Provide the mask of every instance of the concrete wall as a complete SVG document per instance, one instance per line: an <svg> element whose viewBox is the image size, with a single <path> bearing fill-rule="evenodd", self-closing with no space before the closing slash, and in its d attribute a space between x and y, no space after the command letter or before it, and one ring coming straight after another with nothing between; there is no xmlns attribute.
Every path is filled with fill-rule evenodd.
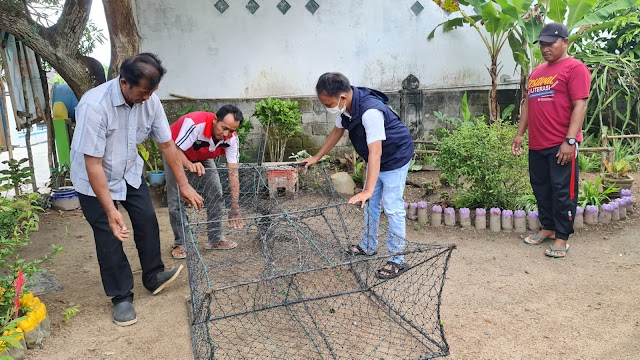
<svg viewBox="0 0 640 360"><path fill-rule="evenodd" d="M225 0L230 7L222 14L213 6L220 0L135 0L139 29L142 39L142 50L157 53L165 63L168 72L157 93L162 99L170 99L169 92L196 98L244 98L270 96L300 96L313 94L316 80L325 71L339 71L348 76L352 83L388 91L400 90L401 81L411 73L421 80L421 88L437 89L458 86L488 85L490 81L486 68L489 62L487 52L474 29L459 29L443 35L439 29L434 40L428 42L426 36L436 25L448 19L448 15L431 0L418 0L424 8L417 16L411 9L416 0L370 0L364 1L316 0L319 7L313 15L304 7L308 0L287 0L291 7L284 16L276 7L280 0L255 0L260 6L253 15L245 6L249 1ZM505 73L518 80L511 70L516 67L507 48L500 59Z"/></svg>
<svg viewBox="0 0 640 360"><path fill-rule="evenodd" d="M416 108L417 114L402 112L403 92L386 92L390 99L390 106L400 113L401 117L412 133L414 140L427 139L433 130L439 127L448 127L448 124L441 122L434 116L434 112L438 111L452 117L461 117L460 106L463 95L467 91L468 103L472 114L489 114L488 97L488 90L457 90L418 90L420 103ZM323 105L319 103L314 96L292 98L300 103L300 107L302 114L302 132L290 140L286 152L286 156L304 149L313 154L321 147L335 123L334 116L328 116ZM241 149L255 160L262 140L262 128L257 119L252 117L254 111L255 103L261 99L216 99L212 100L163 100L164 107L170 122L174 122L178 119L177 112L187 105L207 103L213 109L217 109L225 104L233 104L239 107L245 117L252 122L254 129L246 143L241 145ZM517 102L518 90L510 89L504 89L498 91L498 98L501 109ZM346 134L333 150L332 156L353 150Z"/></svg>

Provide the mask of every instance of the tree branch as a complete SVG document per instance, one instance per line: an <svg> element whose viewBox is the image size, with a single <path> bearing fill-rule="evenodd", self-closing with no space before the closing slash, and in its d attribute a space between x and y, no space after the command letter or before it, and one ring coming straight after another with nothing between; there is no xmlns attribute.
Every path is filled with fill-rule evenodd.
<svg viewBox="0 0 640 360"><path fill-rule="evenodd" d="M66 0L58 21L55 25L50 28L55 37L51 39L55 42L57 46L65 51L68 51L74 54L78 52L77 46L80 41L89 18L92 0Z"/></svg>

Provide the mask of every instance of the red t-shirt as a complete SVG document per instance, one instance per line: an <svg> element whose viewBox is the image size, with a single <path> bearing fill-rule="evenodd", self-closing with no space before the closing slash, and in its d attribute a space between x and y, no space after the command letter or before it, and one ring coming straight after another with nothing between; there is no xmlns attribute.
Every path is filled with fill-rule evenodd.
<svg viewBox="0 0 640 360"><path fill-rule="evenodd" d="M201 161L209 159L214 159L220 156L226 156L227 163L237 164L239 161L239 143L237 135L234 131L224 141L219 141L212 139L213 126L216 118L216 114L199 111L186 114L173 124L171 126L172 137L177 146L183 151L188 160L193 161Z"/></svg>
<svg viewBox="0 0 640 360"><path fill-rule="evenodd" d="M589 98L589 94L591 78L590 73L585 65L571 56L556 63L551 64L545 63L536 67L529 77L527 93L528 97L528 111L529 149L534 150L548 149L559 145L566 139L570 124L571 115L573 111L573 101ZM578 142L582 141L582 130L575 136Z"/></svg>

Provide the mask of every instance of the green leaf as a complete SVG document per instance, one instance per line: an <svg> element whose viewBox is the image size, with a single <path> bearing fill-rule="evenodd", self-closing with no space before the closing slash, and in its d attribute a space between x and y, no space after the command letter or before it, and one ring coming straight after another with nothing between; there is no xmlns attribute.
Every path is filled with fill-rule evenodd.
<svg viewBox="0 0 640 360"><path fill-rule="evenodd" d="M467 99L467 92L465 92L463 96L462 101L461 110L463 118L465 122L470 120L471 116L470 117L470 112Z"/></svg>
<svg viewBox="0 0 640 360"><path fill-rule="evenodd" d="M518 20L521 16L521 15L518 10L514 5L511 0L495 0L496 3L500 6L501 10L502 13L507 15L513 19L514 20Z"/></svg>
<svg viewBox="0 0 640 360"><path fill-rule="evenodd" d="M585 12L580 18L570 16L568 24L572 24L568 27L571 29L580 28L586 25L594 25L610 20L611 16L618 11L630 8L639 0L618 0L613 3L591 13ZM595 2L595 0L589 0L589 2ZM571 0L575 2L576 0Z"/></svg>
<svg viewBox="0 0 640 360"><path fill-rule="evenodd" d="M567 4L566 0L549 0L549 8L547 13L547 17L552 20L556 22L564 23L564 22L568 8L568 4Z"/></svg>
<svg viewBox="0 0 640 360"><path fill-rule="evenodd" d="M597 0L568 0L569 13L566 24L569 29L573 29L575 28L574 24L581 20L583 18L591 11L595 4L596 4Z"/></svg>
<svg viewBox="0 0 640 360"><path fill-rule="evenodd" d="M465 19L461 18L454 18L456 19L451 19L437 25L429 34L427 38L429 40L433 39L435 35L435 31L440 27L444 28L443 29L443 33L462 26Z"/></svg>
<svg viewBox="0 0 640 360"><path fill-rule="evenodd" d="M500 31L500 21L501 23L500 14L492 2L490 1L485 3L481 7L481 12L482 18L484 22L485 28L489 33L494 34Z"/></svg>
<svg viewBox="0 0 640 360"><path fill-rule="evenodd" d="M509 43L512 53L513 57L517 64L528 71L530 66L530 60L527 51L523 47L522 40L517 38L517 36L512 32L508 38Z"/></svg>

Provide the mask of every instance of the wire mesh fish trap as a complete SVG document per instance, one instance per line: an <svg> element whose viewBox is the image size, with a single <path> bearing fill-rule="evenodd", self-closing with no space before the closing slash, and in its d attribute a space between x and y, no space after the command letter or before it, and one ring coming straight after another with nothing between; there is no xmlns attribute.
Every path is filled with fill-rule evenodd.
<svg viewBox="0 0 640 360"><path fill-rule="evenodd" d="M377 270L383 267L391 255L385 242L398 237L387 230L384 215L381 222L364 214L369 209L347 204L344 198L335 192L325 169L320 165L307 170L293 166L277 166L243 166L238 169L211 168L200 178L191 180L205 199L205 210L181 209L188 218L184 226L191 293L190 316L194 357L201 359L424 359L446 356L449 352L440 317L440 301L448 264L453 247L406 242L402 252L394 255L403 255L408 270L397 278L386 280L377 278ZM360 243L364 236L379 240L378 253L373 256L352 256L344 251L351 245ZM239 214L228 214L233 202L229 189L228 178L239 177ZM228 251L205 250L221 238L237 241L239 247ZM227 222L230 216L244 220L243 229L234 229Z"/></svg>

